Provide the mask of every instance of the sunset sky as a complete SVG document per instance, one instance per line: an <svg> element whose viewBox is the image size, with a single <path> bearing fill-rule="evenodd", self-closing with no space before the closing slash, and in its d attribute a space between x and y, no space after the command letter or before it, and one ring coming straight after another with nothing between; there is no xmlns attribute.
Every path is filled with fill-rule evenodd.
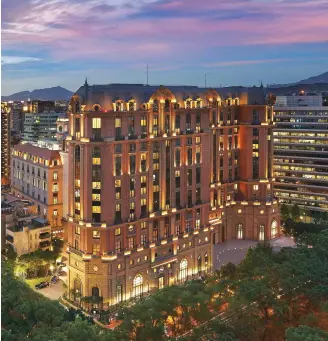
<svg viewBox="0 0 328 341"><path fill-rule="evenodd" d="M203 86L206 72L208 86L233 85L258 85L261 79L264 84L293 82L328 71L328 0L119 0L2 0L2 94L7 95L15 92L59 85L73 91L83 84L86 76L91 84L120 83L146 83L146 64L149 64L149 84L190 84Z"/></svg>

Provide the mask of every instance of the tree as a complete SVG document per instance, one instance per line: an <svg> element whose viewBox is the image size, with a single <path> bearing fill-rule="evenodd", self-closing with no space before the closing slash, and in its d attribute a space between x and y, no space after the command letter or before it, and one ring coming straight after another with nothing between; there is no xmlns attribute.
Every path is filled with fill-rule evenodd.
<svg viewBox="0 0 328 341"><path fill-rule="evenodd" d="M288 206L286 204L282 204L280 210L281 216L284 221L288 219L290 214L289 211Z"/></svg>
<svg viewBox="0 0 328 341"><path fill-rule="evenodd" d="M302 326L295 327L291 327L286 330L286 341L328 341L328 333L320 329L301 325Z"/></svg>
<svg viewBox="0 0 328 341"><path fill-rule="evenodd" d="M298 205L294 204L292 207L291 213L292 217L292 218L294 221L298 221L300 218L300 210Z"/></svg>
<svg viewBox="0 0 328 341"><path fill-rule="evenodd" d="M224 278L226 277L229 278L233 278L236 272L236 265L230 262L225 265L221 267L220 272L220 276Z"/></svg>

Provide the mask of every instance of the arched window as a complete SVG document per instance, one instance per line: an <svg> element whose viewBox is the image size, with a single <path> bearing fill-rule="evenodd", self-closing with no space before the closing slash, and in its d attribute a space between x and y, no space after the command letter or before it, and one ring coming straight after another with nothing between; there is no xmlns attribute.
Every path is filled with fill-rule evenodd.
<svg viewBox="0 0 328 341"><path fill-rule="evenodd" d="M243 239L244 237L243 229L243 225L242 224L238 224L237 227L237 239Z"/></svg>
<svg viewBox="0 0 328 341"><path fill-rule="evenodd" d="M278 224L276 220L273 220L271 224L271 238L275 238L277 236L278 232Z"/></svg>
<svg viewBox="0 0 328 341"><path fill-rule="evenodd" d="M82 284L80 279L79 278L75 278L74 281L74 300L76 300L82 296Z"/></svg>
<svg viewBox="0 0 328 341"><path fill-rule="evenodd" d="M237 97L235 100L235 105L239 105L239 99Z"/></svg>
<svg viewBox="0 0 328 341"><path fill-rule="evenodd" d="M208 255L209 254L205 253L204 258L205 266L208 266Z"/></svg>
<svg viewBox="0 0 328 341"><path fill-rule="evenodd" d="M179 273L179 280L181 281L185 281L187 279L188 269L188 263L186 259L184 259L180 262Z"/></svg>
<svg viewBox="0 0 328 341"><path fill-rule="evenodd" d="M201 99L197 99L196 104L196 108L198 108L198 109L202 107L202 103Z"/></svg>
<svg viewBox="0 0 328 341"><path fill-rule="evenodd" d="M123 289L121 284L118 284L116 287L116 303L122 302L123 298Z"/></svg>
<svg viewBox="0 0 328 341"><path fill-rule="evenodd" d="M191 99L187 99L186 102L186 109L188 109L192 108L192 103Z"/></svg>
<svg viewBox="0 0 328 341"><path fill-rule="evenodd" d="M158 100L154 100L153 103L153 112L158 112L159 109Z"/></svg>
<svg viewBox="0 0 328 341"><path fill-rule="evenodd" d="M80 161L80 147L78 144L75 148L75 161L78 162Z"/></svg>
<svg viewBox="0 0 328 341"><path fill-rule="evenodd" d="M133 282L134 296L136 297L140 297L143 291L143 278L141 274L137 274L134 278Z"/></svg>
<svg viewBox="0 0 328 341"><path fill-rule="evenodd" d="M165 112L169 112L170 110L170 100L166 99L165 101L164 110Z"/></svg>
<svg viewBox="0 0 328 341"><path fill-rule="evenodd" d="M80 103L77 99L75 102L75 113L81 112L80 111Z"/></svg>
<svg viewBox="0 0 328 341"><path fill-rule="evenodd" d="M92 290L92 296L97 297L99 297L99 288L97 287L93 287Z"/></svg>
<svg viewBox="0 0 328 341"><path fill-rule="evenodd" d="M265 227L263 224L259 226L259 241L264 241L265 237Z"/></svg>
<svg viewBox="0 0 328 341"><path fill-rule="evenodd" d="M200 255L199 255L197 259L197 270L199 274L202 270L202 259Z"/></svg>
<svg viewBox="0 0 328 341"><path fill-rule="evenodd" d="M118 101L115 102L115 111L123 111L123 102L118 100Z"/></svg>
<svg viewBox="0 0 328 341"><path fill-rule="evenodd" d="M134 111L135 109L135 102L131 100L128 102L128 110L130 111Z"/></svg>

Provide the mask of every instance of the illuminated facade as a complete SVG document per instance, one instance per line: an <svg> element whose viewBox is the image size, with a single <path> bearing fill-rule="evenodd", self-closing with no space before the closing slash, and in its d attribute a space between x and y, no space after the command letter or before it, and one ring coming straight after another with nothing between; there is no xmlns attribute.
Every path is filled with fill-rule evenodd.
<svg viewBox="0 0 328 341"><path fill-rule="evenodd" d="M63 228L62 224L63 210L63 167L60 152L56 150L51 150L34 146L30 144L20 144L13 147L11 163L12 169L11 189L13 194L18 196L23 199L28 199L34 202L38 209L39 216L46 219L50 223L52 235L59 238L63 238Z"/></svg>
<svg viewBox="0 0 328 341"><path fill-rule="evenodd" d="M274 194L278 197L280 202L290 205L296 204L309 215L311 215L311 211L324 212L328 210L328 107L322 107L322 96L294 96L293 103L299 103L299 106L283 106L287 99L279 102L275 108L274 119L275 123L274 132L274 176L276 180L274 187ZM319 104L315 107L309 105L313 103Z"/></svg>
<svg viewBox="0 0 328 341"><path fill-rule="evenodd" d="M117 84L91 87L86 84L71 98L69 110L69 134L66 140L69 166L68 200L69 288L83 296L100 295L106 305L111 305L152 290L183 281L212 269L212 245L233 239L245 239L266 240L277 237L280 231L278 206L272 195L272 107L256 105L247 106L237 98L222 99L215 90L192 87L157 87Z"/></svg>
<svg viewBox="0 0 328 341"><path fill-rule="evenodd" d="M11 108L4 101L1 105L1 184L5 184L9 183L10 173L10 124Z"/></svg>

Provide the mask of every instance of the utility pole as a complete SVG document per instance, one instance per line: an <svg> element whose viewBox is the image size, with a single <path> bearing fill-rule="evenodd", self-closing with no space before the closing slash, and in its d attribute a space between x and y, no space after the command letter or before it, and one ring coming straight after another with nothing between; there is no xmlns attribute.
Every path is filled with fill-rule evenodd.
<svg viewBox="0 0 328 341"><path fill-rule="evenodd" d="M148 82L148 63L147 65L147 72L146 70L147 76L147 87L149 85Z"/></svg>

